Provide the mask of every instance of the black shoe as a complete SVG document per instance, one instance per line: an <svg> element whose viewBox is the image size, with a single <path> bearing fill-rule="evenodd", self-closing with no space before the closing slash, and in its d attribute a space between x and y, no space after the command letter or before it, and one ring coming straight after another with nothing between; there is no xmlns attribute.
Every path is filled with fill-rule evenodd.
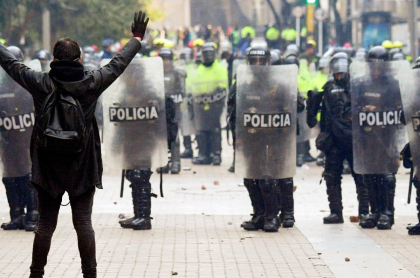
<svg viewBox="0 0 420 278"><path fill-rule="evenodd" d="M185 149L185 151L179 156L183 159L189 159L193 158L193 150L191 149Z"/></svg>
<svg viewBox="0 0 420 278"><path fill-rule="evenodd" d="M386 230L391 229L392 225L394 224L393 217L385 214L381 214L377 223L377 229L382 230Z"/></svg>
<svg viewBox="0 0 420 278"><path fill-rule="evenodd" d="M294 227L295 220L293 216L294 215L285 215L281 222L282 222L282 227L285 228L290 228Z"/></svg>
<svg viewBox="0 0 420 278"><path fill-rule="evenodd" d="M192 163L195 165L211 165L213 162L211 158L210 157L206 157L200 156L202 157L197 157L193 158Z"/></svg>
<svg viewBox="0 0 420 278"><path fill-rule="evenodd" d="M316 159L312 157L309 153L308 153L304 155L304 161L307 162L315 162L316 160Z"/></svg>
<svg viewBox="0 0 420 278"><path fill-rule="evenodd" d="M243 222L241 225L242 228L248 231L256 231L260 229L263 229L264 225L264 216L262 215L253 215L252 219L248 221Z"/></svg>
<svg viewBox="0 0 420 278"><path fill-rule="evenodd" d="M151 222L151 218L149 217L139 217L141 218L134 219L132 223L132 228L135 230L150 230L152 227Z"/></svg>
<svg viewBox="0 0 420 278"><path fill-rule="evenodd" d="M132 225L132 223L135 219L135 217L131 217L133 218L126 219L119 221L119 225L120 224L122 228L126 228L129 229L133 228Z"/></svg>
<svg viewBox="0 0 420 278"><path fill-rule="evenodd" d="M297 156L297 160L296 164L299 168L300 167L305 163L305 159L304 155L300 154L298 155Z"/></svg>
<svg viewBox="0 0 420 278"><path fill-rule="evenodd" d="M408 234L411 235L420 235L420 223L417 223L419 224L407 226Z"/></svg>
<svg viewBox="0 0 420 278"><path fill-rule="evenodd" d="M18 217L11 220L10 222L4 223L1 225L1 229L6 230L21 230L25 229L25 215L22 215Z"/></svg>
<svg viewBox="0 0 420 278"><path fill-rule="evenodd" d="M156 169L156 172L160 174L162 172L164 174L168 174L169 172L169 165L159 168Z"/></svg>
<svg viewBox="0 0 420 278"><path fill-rule="evenodd" d="M344 223L344 220L342 214L334 213L333 212L328 216L323 218L323 223L326 224L340 224Z"/></svg>
<svg viewBox="0 0 420 278"><path fill-rule="evenodd" d="M374 214L370 214L364 221L359 222L359 224L362 228L367 229L372 229L376 227L379 219L379 213L372 213Z"/></svg>
<svg viewBox="0 0 420 278"><path fill-rule="evenodd" d="M357 217L359 217L359 226L363 226L366 225L366 222L369 217L369 215L367 214L361 214Z"/></svg>
<svg viewBox="0 0 420 278"><path fill-rule="evenodd" d="M263 229L266 232L278 232L279 226L280 228L280 223L278 217L275 217L271 219L265 219Z"/></svg>
<svg viewBox="0 0 420 278"><path fill-rule="evenodd" d="M235 168L234 163L228 170L229 172L234 173L235 172Z"/></svg>
<svg viewBox="0 0 420 278"><path fill-rule="evenodd" d="M170 172L172 173L170 174L179 174L180 172L180 163L178 162L173 162L171 166Z"/></svg>
<svg viewBox="0 0 420 278"><path fill-rule="evenodd" d="M213 166L220 166L222 161L221 158L220 154L215 155L217 154L215 154L213 157L212 162L213 162Z"/></svg>

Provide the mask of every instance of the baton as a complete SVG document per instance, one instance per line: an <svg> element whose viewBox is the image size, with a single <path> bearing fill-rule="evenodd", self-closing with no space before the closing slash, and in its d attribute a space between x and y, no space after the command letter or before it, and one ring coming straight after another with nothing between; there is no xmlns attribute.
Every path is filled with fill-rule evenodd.
<svg viewBox="0 0 420 278"><path fill-rule="evenodd" d="M121 187L120 194L120 198L123 198L124 188L125 175L125 171L123 168L122 172Z"/></svg>
<svg viewBox="0 0 420 278"><path fill-rule="evenodd" d="M415 167L411 167L410 173L409 186L408 198L407 203L410 204L411 200L411 195L413 182L414 168Z"/></svg>

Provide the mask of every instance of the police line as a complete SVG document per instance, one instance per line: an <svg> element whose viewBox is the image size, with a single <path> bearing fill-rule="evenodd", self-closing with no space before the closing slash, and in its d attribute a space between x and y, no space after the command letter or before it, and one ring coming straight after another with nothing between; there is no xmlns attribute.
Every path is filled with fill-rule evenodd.
<svg viewBox="0 0 420 278"><path fill-rule="evenodd" d="M4 131L17 130L23 131L26 127L27 128L34 126L35 121L35 117L34 113L30 113L28 114L24 114L6 117L1 117L0 120L0 131Z"/></svg>

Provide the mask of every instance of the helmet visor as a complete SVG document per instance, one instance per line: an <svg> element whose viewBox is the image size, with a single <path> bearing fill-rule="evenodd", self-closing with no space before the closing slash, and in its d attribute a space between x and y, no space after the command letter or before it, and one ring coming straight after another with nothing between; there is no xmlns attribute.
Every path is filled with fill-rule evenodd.
<svg viewBox="0 0 420 278"><path fill-rule="evenodd" d="M340 59L334 59L331 63L331 72L332 74L339 73L348 73L349 71L349 60L344 58Z"/></svg>

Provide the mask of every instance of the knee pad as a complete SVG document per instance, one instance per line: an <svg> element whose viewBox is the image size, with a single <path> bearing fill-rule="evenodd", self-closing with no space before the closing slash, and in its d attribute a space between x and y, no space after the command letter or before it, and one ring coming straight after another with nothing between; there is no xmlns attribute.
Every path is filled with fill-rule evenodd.
<svg viewBox="0 0 420 278"><path fill-rule="evenodd" d="M132 170L127 170L126 177L130 182L135 184L137 183L148 182L153 172L148 169L134 169Z"/></svg>
<svg viewBox="0 0 420 278"><path fill-rule="evenodd" d="M260 180L260 187L262 192L265 193L269 193L275 190L276 188L276 183L272 180Z"/></svg>
<svg viewBox="0 0 420 278"><path fill-rule="evenodd" d="M326 183L331 184L331 183L336 184L341 184L341 178L342 180L341 174L340 174L333 172L329 172L325 171L323 174L323 178L325 179Z"/></svg>
<svg viewBox="0 0 420 278"><path fill-rule="evenodd" d="M393 190L395 190L396 184L396 179L394 174L386 174L385 176L384 174L383 181L385 185L386 185L388 189Z"/></svg>

